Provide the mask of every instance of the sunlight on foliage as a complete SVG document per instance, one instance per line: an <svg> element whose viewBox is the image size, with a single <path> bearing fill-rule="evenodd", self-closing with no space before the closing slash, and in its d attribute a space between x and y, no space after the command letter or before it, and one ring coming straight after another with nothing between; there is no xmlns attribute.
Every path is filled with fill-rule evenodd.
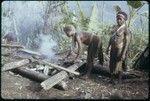
<svg viewBox="0 0 150 101"><path fill-rule="evenodd" d="M128 5L129 5L136 9L142 6L142 2L140 1L127 1Z"/></svg>
<svg viewBox="0 0 150 101"><path fill-rule="evenodd" d="M97 21L98 14L98 10L96 4L97 3L94 3L91 14L90 19L88 26L88 30L87 31L93 32L97 32L98 26L98 19Z"/></svg>

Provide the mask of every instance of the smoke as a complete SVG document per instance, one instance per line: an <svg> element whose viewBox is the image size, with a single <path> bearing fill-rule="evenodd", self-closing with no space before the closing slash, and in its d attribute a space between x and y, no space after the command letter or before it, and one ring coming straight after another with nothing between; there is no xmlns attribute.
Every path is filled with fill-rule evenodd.
<svg viewBox="0 0 150 101"><path fill-rule="evenodd" d="M52 39L50 35L46 35L40 34L41 42L39 50L39 52L45 56L50 59L54 58L55 53L53 49L56 45L57 47L57 43Z"/></svg>

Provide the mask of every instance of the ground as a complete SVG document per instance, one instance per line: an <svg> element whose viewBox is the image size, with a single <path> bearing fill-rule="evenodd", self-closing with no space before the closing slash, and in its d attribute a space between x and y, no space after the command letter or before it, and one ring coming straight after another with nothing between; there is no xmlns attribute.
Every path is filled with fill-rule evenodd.
<svg viewBox="0 0 150 101"><path fill-rule="evenodd" d="M146 99L148 98L149 90L149 85L147 81L145 82L131 82L120 84L118 84L114 85L109 82L111 78L103 76L99 74L92 73L89 79L85 80L78 78L80 77L68 78L64 80L67 84L68 85L68 89L66 90L65 91L54 88L52 88L46 91L40 86L40 83L38 83L29 79L13 73L10 71L6 71L8 72L2 72L1 75L1 97L4 99L111 99L115 98L132 99ZM13 58L11 58L7 56L2 56L2 64L12 61L14 61ZM147 75L149 74L144 72L143 78L149 76Z"/></svg>

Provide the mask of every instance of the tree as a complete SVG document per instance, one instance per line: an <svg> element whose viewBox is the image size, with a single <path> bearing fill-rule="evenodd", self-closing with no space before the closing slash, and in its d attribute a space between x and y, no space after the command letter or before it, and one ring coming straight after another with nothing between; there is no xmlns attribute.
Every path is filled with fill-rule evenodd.
<svg viewBox="0 0 150 101"><path fill-rule="evenodd" d="M129 15L128 26L132 25L130 24L134 22L133 18L134 20L137 15L138 15L138 11L143 7L145 3L144 3L141 1L127 1L127 3L129 10Z"/></svg>

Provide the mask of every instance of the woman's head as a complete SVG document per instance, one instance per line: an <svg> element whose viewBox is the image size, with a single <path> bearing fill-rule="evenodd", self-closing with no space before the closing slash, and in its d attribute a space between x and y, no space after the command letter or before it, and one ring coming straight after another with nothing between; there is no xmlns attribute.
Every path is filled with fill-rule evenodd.
<svg viewBox="0 0 150 101"><path fill-rule="evenodd" d="M128 17L126 13L121 11L117 13L116 18L118 25L122 25L127 19Z"/></svg>
<svg viewBox="0 0 150 101"><path fill-rule="evenodd" d="M63 30L66 34L68 37L69 37L75 34L75 27L72 25L66 25L63 29Z"/></svg>

